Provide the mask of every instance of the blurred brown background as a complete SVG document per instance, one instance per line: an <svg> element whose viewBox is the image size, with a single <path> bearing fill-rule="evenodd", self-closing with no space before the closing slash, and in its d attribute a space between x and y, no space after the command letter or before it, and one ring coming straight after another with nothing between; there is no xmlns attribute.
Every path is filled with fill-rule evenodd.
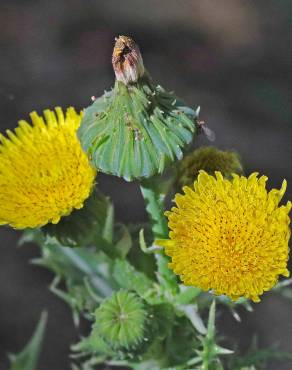
<svg viewBox="0 0 292 370"><path fill-rule="evenodd" d="M174 91L193 107L201 105L201 116L217 134L216 146L223 149L237 149L241 155L248 173L256 170L269 176L269 186L279 187L284 176L288 181L288 198L292 199L292 145L292 72L291 68L292 2L288 0L261 0L257 1L237 0L186 0L182 1L168 0L94 0L0 1L0 131L15 127L19 119L28 117L28 112L58 105L65 107L73 105L79 109L90 104L90 96L101 94L114 83L110 60L114 37L120 34L131 35L140 45L145 64L155 80L165 87ZM29 338L43 309L49 310L49 322L39 370L69 370L68 347L77 340L69 309L46 289L53 276L47 271L29 264L29 260L39 252L34 246L16 247L19 233L3 226L0 230L1 252L0 271L0 370L8 370L6 353L19 351ZM243 324L235 323L228 313L220 318L219 331L238 339L241 351L245 349L254 331L258 333L260 346L267 346L278 341L281 349L292 352L292 301L267 293L252 314L243 314ZM125 221L142 220L146 218L137 184L129 184L114 178L100 175L98 180L100 187L114 198L118 219ZM292 365L271 363L269 370L289 370ZM206 139L199 137L198 145L207 144Z"/></svg>

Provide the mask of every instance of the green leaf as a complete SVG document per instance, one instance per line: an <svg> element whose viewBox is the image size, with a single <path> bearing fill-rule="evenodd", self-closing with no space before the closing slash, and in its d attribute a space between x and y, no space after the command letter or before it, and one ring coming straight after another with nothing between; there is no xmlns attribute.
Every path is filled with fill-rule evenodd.
<svg viewBox="0 0 292 370"><path fill-rule="evenodd" d="M166 194L160 191L158 183L157 178L153 178L148 180L144 180L141 184L141 192L145 201L146 206L146 210L150 218L152 227L152 231L154 240L167 237L168 233L168 228L166 219L164 215L164 199ZM157 278L160 284L166 292L172 294L176 294L179 289L176 275L169 269L168 265L170 260L167 256L162 253L156 253L155 255L157 266ZM142 249L143 247L143 240L142 242Z"/></svg>
<svg viewBox="0 0 292 370"><path fill-rule="evenodd" d="M47 238L45 243L42 247L42 257L31 261L34 263L52 270L56 276L50 287L51 291L66 302L71 308L75 325L79 326L80 315L83 315L86 319L91 320L93 311L103 299L111 294L118 287L112 276L113 261L106 255L102 252L95 251L94 248L78 248L62 247L55 238Z"/></svg>
<svg viewBox="0 0 292 370"><path fill-rule="evenodd" d="M86 338L82 338L79 342L71 346L71 350L76 353L81 353L85 354L90 353L94 353L103 354L114 355L113 351L112 350L108 344L104 341L98 333L96 329L93 329L93 330L90 336Z"/></svg>
<svg viewBox="0 0 292 370"><path fill-rule="evenodd" d="M215 319L216 303L215 299L214 299L210 307L209 314L207 330L207 337L209 340L213 340L215 337Z"/></svg>
<svg viewBox="0 0 292 370"><path fill-rule="evenodd" d="M113 239L114 225L114 208L112 204L108 201L107 205L106 206L106 217L104 218L104 222L102 225L102 235L103 239L107 241L108 243L112 243Z"/></svg>
<svg viewBox="0 0 292 370"><path fill-rule="evenodd" d="M165 349L163 350L167 357L169 366L174 367L172 366L180 365L187 362L191 357L195 355L195 350L198 346L199 342L196 336L197 333L194 327L190 324L189 320L185 317L176 317L173 321L173 325L171 329L171 334L169 335L165 344ZM190 369L188 366L186 369Z"/></svg>
<svg viewBox="0 0 292 370"><path fill-rule="evenodd" d="M41 316L40 320L34 333L28 344L26 346L19 354L9 354L9 358L11 365L10 370L37 370L37 366L40 353L45 331L47 320L47 313L43 312Z"/></svg>
<svg viewBox="0 0 292 370"><path fill-rule="evenodd" d="M157 186L157 179L153 179L149 180L144 180L141 184L140 188L146 205L146 210L150 218L151 224L152 226L153 238L156 239L167 237L168 233L168 229L166 217L164 215L164 202L165 194L160 192L159 188Z"/></svg>
<svg viewBox="0 0 292 370"><path fill-rule="evenodd" d="M258 337L254 336L250 345L249 349L245 355L241 357L233 357L230 363L230 367L233 370L252 369L253 367L259 369L265 369L267 364L269 364L272 360L276 360L281 361L292 363L292 356L290 353L284 352L278 349L275 345L271 347L265 348L262 349L258 347L257 338Z"/></svg>
<svg viewBox="0 0 292 370"><path fill-rule="evenodd" d="M206 334L207 332L207 330L201 317L195 305L187 304L189 305L180 305L176 307L178 311L184 313L184 314L190 321L196 330L201 334Z"/></svg>
<svg viewBox="0 0 292 370"><path fill-rule="evenodd" d="M214 298L209 310L209 315L208 319L207 332L204 337L200 337L202 349L196 351L198 356L201 360L202 365L200 369L205 370L216 370L223 369L219 356L224 355L228 355L233 353L233 351L224 348L217 345L215 336L216 332L215 327L216 300ZM197 357L195 360L197 361Z"/></svg>
<svg viewBox="0 0 292 370"><path fill-rule="evenodd" d="M174 309L172 305L168 303L163 303L159 304L156 304L152 306L153 314L153 318L150 319L157 321L158 329L156 335L155 335L157 339L163 339L169 335L172 329L174 318L175 320L175 314Z"/></svg>
<svg viewBox="0 0 292 370"><path fill-rule="evenodd" d="M148 247L146 243L146 241L144 235L144 229L141 229L139 233L139 245L142 252L146 254L152 254L163 250L163 248L155 245Z"/></svg>
<svg viewBox="0 0 292 370"><path fill-rule="evenodd" d="M177 304L181 304L185 305L194 302L195 298L199 296L201 293L202 292L200 288L186 286L182 285L179 285L180 291L175 297L175 302L176 300Z"/></svg>
<svg viewBox="0 0 292 370"><path fill-rule="evenodd" d="M122 288L136 291L139 295L147 300L154 290L154 286L152 280L150 279L144 274L135 269L129 262L125 260L118 259L114 261L113 276L117 284Z"/></svg>
<svg viewBox="0 0 292 370"><path fill-rule="evenodd" d="M119 257L123 258L127 258L126 257L132 246L132 244L133 244L131 235L128 229L125 225L121 225L119 229L119 233L120 235L118 241L116 242L114 247Z"/></svg>
<svg viewBox="0 0 292 370"><path fill-rule="evenodd" d="M87 152L92 163L99 171L118 176L130 181L136 178L147 178L164 171L165 167L176 160L182 158L185 147L192 141L196 128L196 112L190 108L184 107L173 94L167 92L160 86L156 86L145 76L129 87L120 82L116 82L114 89L99 98L89 107L85 111L78 133L83 149Z"/></svg>
<svg viewBox="0 0 292 370"><path fill-rule="evenodd" d="M79 210L75 210L68 216L62 218L58 224L48 224L42 228L42 230L45 236L55 237L63 246L69 246L73 247L80 246L96 245L102 249L107 249L113 238L113 229L114 215L113 206L108 197L105 196L96 190L94 190L90 197L86 200L83 208Z"/></svg>
<svg viewBox="0 0 292 370"><path fill-rule="evenodd" d="M157 272L157 278L161 286L166 292L170 292L172 295L176 295L179 291L178 282L176 275L170 270L168 266L170 261L169 257L165 255L156 253L158 254L155 254L158 271Z"/></svg>
<svg viewBox="0 0 292 370"><path fill-rule="evenodd" d="M34 243L40 246L45 242L45 238L41 230L39 229L25 229L22 234L22 235L18 241L18 245L21 246L27 243Z"/></svg>
<svg viewBox="0 0 292 370"><path fill-rule="evenodd" d="M38 258L32 260L32 263L46 267L52 270L57 275L63 278L69 278L76 281L83 279L84 275L91 274L98 272L99 266L94 266L94 262L99 262L107 265L110 263L110 259L108 258L101 252L96 253L92 250L83 248L73 249L68 247L64 247L54 238L47 238L41 249L42 257Z"/></svg>

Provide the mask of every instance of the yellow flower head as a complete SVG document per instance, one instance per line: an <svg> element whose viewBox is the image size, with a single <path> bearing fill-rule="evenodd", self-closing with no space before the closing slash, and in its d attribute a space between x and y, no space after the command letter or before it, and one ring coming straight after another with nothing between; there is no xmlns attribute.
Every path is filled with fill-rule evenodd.
<svg viewBox="0 0 292 370"><path fill-rule="evenodd" d="M8 224L16 228L33 228L42 226L48 223L58 223L61 217L70 214L72 210L81 208L85 199L89 196L95 177L95 172L91 167L86 155L82 150L76 135L76 131L80 125L81 117L73 108L68 108L65 117L61 108L56 108L55 112L48 110L44 110L44 118L38 116L36 112L31 113L32 126L22 119L14 133L8 130L7 138L0 134L0 224Z"/></svg>
<svg viewBox="0 0 292 370"><path fill-rule="evenodd" d="M270 289L276 284L279 275L289 276L287 264L289 250L288 245L290 234L289 224L290 220L288 214L291 208L291 201L284 206L278 205L286 189L285 179L280 190L274 189L267 193L265 186L268 177L263 176L259 178L255 172L248 177L233 175L233 180L224 179L220 172L216 172L214 177L201 170L193 188L185 186L183 189L185 194L176 194L175 201L177 206L167 213L170 230L170 240L160 241L165 247L166 254L172 258L170 265L174 272L180 276L184 284L199 287L204 290L213 290L216 295L227 294L233 301L243 296L256 302L260 300L259 295Z"/></svg>

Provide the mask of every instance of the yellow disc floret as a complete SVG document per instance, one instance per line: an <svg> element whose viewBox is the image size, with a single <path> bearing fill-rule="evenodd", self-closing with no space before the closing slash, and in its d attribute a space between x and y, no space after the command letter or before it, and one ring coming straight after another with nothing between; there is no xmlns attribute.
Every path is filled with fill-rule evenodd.
<svg viewBox="0 0 292 370"><path fill-rule="evenodd" d="M14 133L8 130L7 137L0 135L0 224L8 224L16 228L33 228L42 226L48 223L58 223L61 217L70 214L72 210L81 208L85 199L89 196L94 182L95 172L90 165L86 155L82 150L75 131L80 126L81 116L73 108L69 108L64 116L62 108L56 108L55 111L44 110L44 118L39 116L36 112L30 113L32 125L22 120Z"/></svg>
<svg viewBox="0 0 292 370"><path fill-rule="evenodd" d="M195 286L207 291L212 290L217 295L226 294L234 301L243 296L257 302L263 292L271 289L277 282L279 275L289 276L287 265L289 251L288 244L290 233L289 224L290 220L288 214L291 208L291 201L285 205L279 206L280 201L286 189L285 179L280 190L274 189L267 193L265 185L268 177L263 176L258 178L256 172L247 177L234 175L232 180L224 179L220 172L216 172L214 177L201 170L193 188L187 186L183 188L185 195L177 194L175 198L176 206L171 211L166 213L169 220L170 240L159 241L165 248L166 254L172 258L170 265L174 272L179 275L184 284Z"/></svg>

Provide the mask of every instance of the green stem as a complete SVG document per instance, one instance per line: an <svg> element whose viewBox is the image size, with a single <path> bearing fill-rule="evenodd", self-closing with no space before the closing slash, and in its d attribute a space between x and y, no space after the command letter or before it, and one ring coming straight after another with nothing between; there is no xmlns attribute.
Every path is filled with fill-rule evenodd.
<svg viewBox="0 0 292 370"><path fill-rule="evenodd" d="M152 223L152 229L154 240L160 238L166 238L168 234L168 230L167 223L166 219L164 215L164 202L165 194L159 193L152 184L150 180L144 180L141 184L140 188L144 199L146 204L146 210L149 216Z"/></svg>
<svg viewBox="0 0 292 370"><path fill-rule="evenodd" d="M202 370L209 370L209 364L210 360L209 357L209 353L207 352L205 352L203 356Z"/></svg>
<svg viewBox="0 0 292 370"><path fill-rule="evenodd" d="M155 181L157 179L153 179L149 180L145 180L140 184L141 191L145 201L146 206L146 210L148 214L152 224L152 230L154 242L157 239L163 239L168 237L168 228L166 219L164 215L164 205L165 193L159 190L163 188L162 184ZM179 290L176 277L168 267L169 259L164 253L159 252L155 254L158 272L158 279L160 283L165 289L173 294L177 293Z"/></svg>

